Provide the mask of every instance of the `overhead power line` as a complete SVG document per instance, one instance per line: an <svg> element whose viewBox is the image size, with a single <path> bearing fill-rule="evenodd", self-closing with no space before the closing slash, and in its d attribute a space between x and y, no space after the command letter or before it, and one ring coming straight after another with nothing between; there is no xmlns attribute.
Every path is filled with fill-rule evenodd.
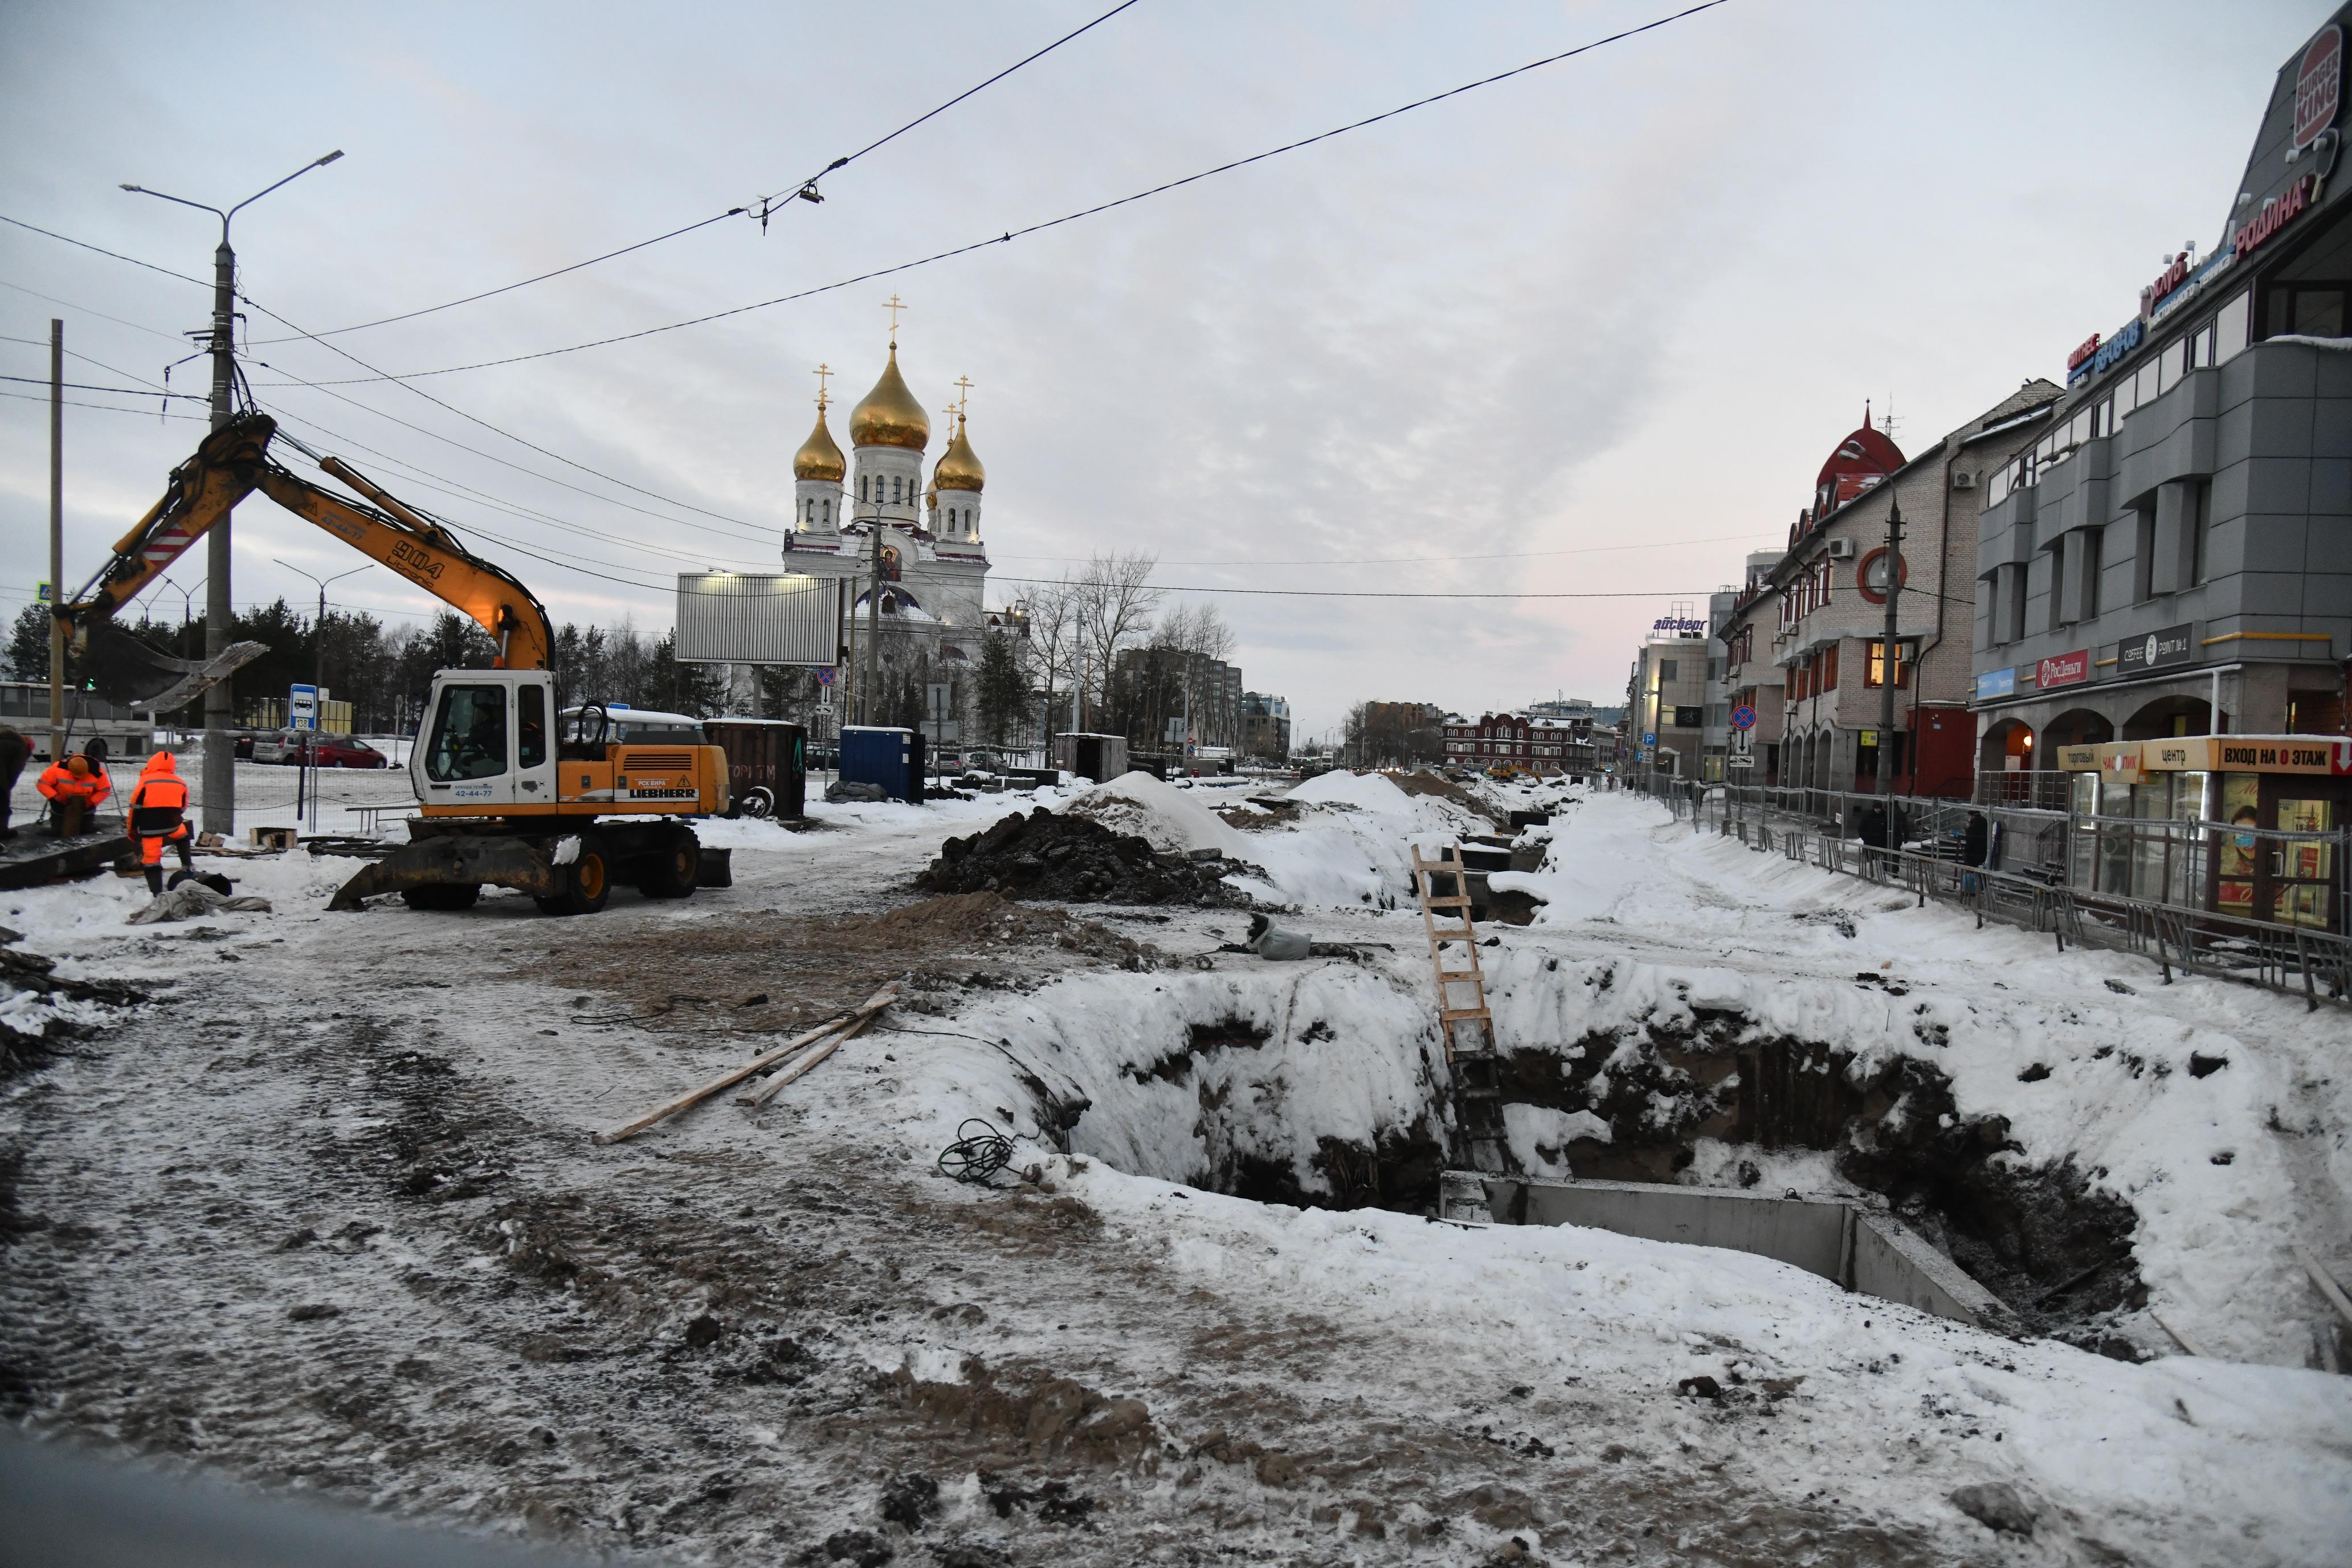
<svg viewBox="0 0 2352 1568"><path fill-rule="evenodd" d="M1577 600L1580 599L1684 598L1702 596L1703 590L1678 590L1604 592L1496 592L1309 590L1154 584L1147 584L1157 592L1291 597L1375 599ZM992 574L992 581L1051 586L1068 586L1066 580L1003 576Z"/></svg>
<svg viewBox="0 0 2352 1568"><path fill-rule="evenodd" d="M92 404L70 399L61 400L64 406L136 415L143 417L181 419L202 423L208 422L206 416L172 414L146 408L127 408L117 405ZM43 395L0 392L0 397L34 402L46 405L51 401ZM140 394L150 397L153 394Z"/></svg>
<svg viewBox="0 0 2352 1568"><path fill-rule="evenodd" d="M381 379L424 378L499 367L580 353L705 324L811 298L923 268L1071 224L1322 142L1663 27L1726 4L1730 0L1704 0L1687 9L1313 135L1055 217L920 258L766 300L669 323L561 347L424 371L402 373L402 378L378 373ZM321 384L353 384L349 379Z"/></svg>
<svg viewBox="0 0 2352 1568"><path fill-rule="evenodd" d="M203 403L209 400L201 395L169 393L148 388L110 387L68 383L52 383L48 378L9 375L0 375L0 381L42 385L57 384L68 390L152 397L162 397Z"/></svg>
<svg viewBox="0 0 2352 1568"><path fill-rule="evenodd" d="M68 310L128 327L140 331L184 344L185 341L182 335L156 329L44 293L5 279L0 279L0 286Z"/></svg>
<svg viewBox="0 0 2352 1568"><path fill-rule="evenodd" d="M73 238L1 214L0 221L54 239L186 282L207 288L212 287L209 283L183 273Z"/></svg>
<svg viewBox="0 0 2352 1568"><path fill-rule="evenodd" d="M818 181L856 161L995 84L1139 2L1124 0L1120 5L846 156L835 158L821 171L784 189L756 198L762 230L780 200L787 205L804 194L814 202L823 198L814 194ZM336 336L419 318L494 297L572 273L697 231L732 217L753 212L749 204L736 206L657 236L512 283L441 303L318 333L320 338ZM262 339L251 346L258 347L298 339Z"/></svg>

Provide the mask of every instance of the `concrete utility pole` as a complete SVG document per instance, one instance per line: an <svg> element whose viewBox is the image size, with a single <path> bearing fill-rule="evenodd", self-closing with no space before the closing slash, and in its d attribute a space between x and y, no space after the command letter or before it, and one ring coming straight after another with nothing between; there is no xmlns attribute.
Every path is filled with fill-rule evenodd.
<svg viewBox="0 0 2352 1568"><path fill-rule="evenodd" d="M63 687L66 644L65 624L53 614L63 602L62 489L62 430L63 321L52 318L50 340L51 395L50 446L49 582L51 618L49 631L49 761L54 763L63 761L66 730Z"/></svg>
<svg viewBox="0 0 2352 1568"><path fill-rule="evenodd" d="M1898 600L1903 576L1901 549L1903 521L1890 477L1888 531L1885 568L1885 624L1882 666L1882 704L1878 769L1879 795L1888 805L1887 849L1895 848L1899 837L1894 819L1895 721L1898 666ZM1911 761L1916 778L1916 756Z"/></svg>
<svg viewBox="0 0 2352 1568"><path fill-rule="evenodd" d="M215 214L221 221L221 238L215 254L215 291L210 339L213 375L210 403L210 427L217 431L233 416L235 257L230 242L230 224L236 213L312 169L335 162L344 154L336 149L226 210L125 183L121 188ZM204 831L228 836L235 830L235 757L227 731L234 719L231 683L223 679L207 688L205 698L205 751L202 781L201 826ZM210 662L226 652L233 632L231 514L224 514L207 533L205 659Z"/></svg>

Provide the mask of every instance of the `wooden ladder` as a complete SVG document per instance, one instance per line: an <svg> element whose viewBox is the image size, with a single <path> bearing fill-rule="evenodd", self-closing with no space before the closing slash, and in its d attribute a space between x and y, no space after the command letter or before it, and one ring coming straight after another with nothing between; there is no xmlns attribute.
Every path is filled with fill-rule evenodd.
<svg viewBox="0 0 2352 1568"><path fill-rule="evenodd" d="M1447 846L1435 859L1424 859L1417 844L1412 847L1416 893L1424 921L1436 982L1440 1024L1455 1106L1453 1156L1458 1166L1498 1173L1505 1168L1500 1084L1492 1019L1486 994L1465 868L1457 846ZM1465 986L1469 993L1465 1005L1455 990Z"/></svg>

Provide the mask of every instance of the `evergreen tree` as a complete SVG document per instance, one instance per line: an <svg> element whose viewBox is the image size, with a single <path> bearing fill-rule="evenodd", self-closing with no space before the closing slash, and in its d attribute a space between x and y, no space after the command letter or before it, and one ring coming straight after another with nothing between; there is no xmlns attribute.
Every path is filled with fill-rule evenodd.
<svg viewBox="0 0 2352 1568"><path fill-rule="evenodd" d="M1025 728L1032 700L1030 682L1022 666L1016 637L1009 631L998 629L984 634L976 681L975 701L982 737L991 745L1005 745L1007 731L1016 727Z"/></svg>
<svg viewBox="0 0 2352 1568"><path fill-rule="evenodd" d="M20 680L46 681L49 674L49 643L53 617L47 605L37 603L25 606L12 626L6 648L6 662L11 678Z"/></svg>

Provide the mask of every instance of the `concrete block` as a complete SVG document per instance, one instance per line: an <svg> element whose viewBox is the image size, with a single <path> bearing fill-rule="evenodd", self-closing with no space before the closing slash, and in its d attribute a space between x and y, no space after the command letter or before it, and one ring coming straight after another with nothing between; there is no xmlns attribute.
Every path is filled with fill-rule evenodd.
<svg viewBox="0 0 2352 1568"><path fill-rule="evenodd" d="M1853 1247L1851 1288L1858 1291L1908 1305L1934 1315L1995 1329L2005 1325L2011 1317L2004 1303L1895 1217L1857 1210Z"/></svg>
<svg viewBox="0 0 2352 1568"><path fill-rule="evenodd" d="M2328 627L2312 623L2320 618L2341 623L2352 616L2352 566L2338 564L2330 570L2308 572L2300 578L2303 595L2304 629L2318 631ZM2315 643L2302 650L2308 656L2319 649Z"/></svg>
<svg viewBox="0 0 2352 1568"><path fill-rule="evenodd" d="M2214 455L2217 468L2256 454L2258 417L2263 412L2276 407L2276 400L2253 400L2250 399L2223 411L2215 420Z"/></svg>
<svg viewBox="0 0 2352 1568"><path fill-rule="evenodd" d="M2298 572L2306 569L2306 543L2309 529L2309 518L2299 514L2253 513L2234 521L2241 530L2243 570Z"/></svg>
<svg viewBox="0 0 2352 1568"><path fill-rule="evenodd" d="M2352 518L2341 514L2311 517L2305 541L2305 570L2315 574L2336 574L2352 572ZM2352 613L2352 600L2347 600L2339 607L2339 613Z"/></svg>
<svg viewBox="0 0 2352 1568"><path fill-rule="evenodd" d="M2304 574L2299 570L2289 572L2244 572L2235 576L2236 607L2241 616L2268 616L2287 622L2301 617L2305 608ZM2294 629L2291 626L2277 629Z"/></svg>
<svg viewBox="0 0 2352 1568"><path fill-rule="evenodd" d="M2306 514L2310 510L2310 465L2307 459L2278 458L2254 458L2243 465L2247 476L2244 510L2249 513L2282 513ZM2218 506L2211 515L2218 518L2229 514Z"/></svg>
<svg viewBox="0 0 2352 1568"><path fill-rule="evenodd" d="M2352 515L2352 452L2337 458L2317 458L2311 461L2308 513L2315 518Z"/></svg>
<svg viewBox="0 0 2352 1568"><path fill-rule="evenodd" d="M2252 362L2254 395L2258 397L2311 398L2317 395L2317 359L2322 352L2305 345L2264 342L2251 346L2240 358Z"/></svg>
<svg viewBox="0 0 2352 1568"><path fill-rule="evenodd" d="M1496 1223L1575 1226L1651 1240L1737 1250L1790 1264L1844 1287L1961 1322L2000 1330L2011 1321L2003 1303L1898 1221L1842 1199L1811 1199L1639 1183L1553 1181L1446 1172L1440 1181L1445 1217L1471 1217L1476 1209L1467 1196L1473 1181L1484 1191L1484 1216Z"/></svg>
<svg viewBox="0 0 2352 1568"><path fill-rule="evenodd" d="M2352 397L2322 397L2313 404L2312 456L2323 458L2352 458ZM2347 374L2352 374L2352 354L2329 355L2330 360L2344 362Z"/></svg>
<svg viewBox="0 0 2352 1568"><path fill-rule="evenodd" d="M2320 400L2352 399L2352 355L2343 353L2315 352L2315 391Z"/></svg>
<svg viewBox="0 0 2352 1568"><path fill-rule="evenodd" d="M2258 398L2232 412L2232 417L2242 416L2249 421L2249 445L2244 448L2246 455L2258 458L2308 458L2312 452L2314 400ZM2226 449L2217 442L2217 454Z"/></svg>
<svg viewBox="0 0 2352 1568"><path fill-rule="evenodd" d="M2257 354L2259 351L2257 347L2241 353L2217 369L2221 385L2217 407L2227 409L2255 395Z"/></svg>

